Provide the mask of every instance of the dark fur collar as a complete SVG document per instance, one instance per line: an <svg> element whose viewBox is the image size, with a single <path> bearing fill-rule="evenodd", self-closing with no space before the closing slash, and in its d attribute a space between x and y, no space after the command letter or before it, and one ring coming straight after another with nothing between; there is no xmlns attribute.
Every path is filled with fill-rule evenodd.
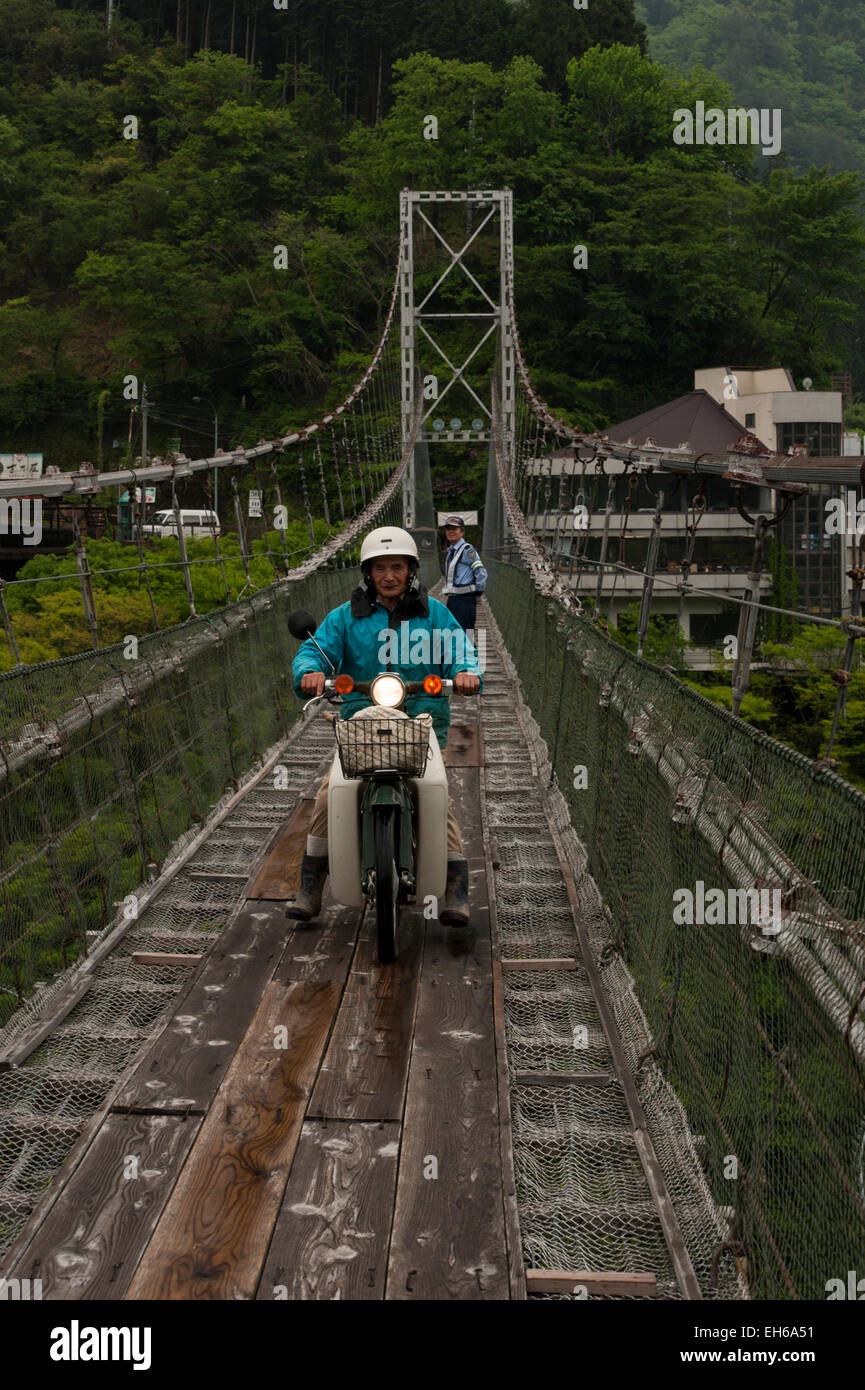
<svg viewBox="0 0 865 1390"><path fill-rule="evenodd" d="M400 599L390 617L391 623L397 622L417 616L427 617L429 613L427 590L422 586L417 594L406 593ZM372 599L365 586L360 584L351 594L351 614L354 619L371 616L376 610L376 601Z"/></svg>

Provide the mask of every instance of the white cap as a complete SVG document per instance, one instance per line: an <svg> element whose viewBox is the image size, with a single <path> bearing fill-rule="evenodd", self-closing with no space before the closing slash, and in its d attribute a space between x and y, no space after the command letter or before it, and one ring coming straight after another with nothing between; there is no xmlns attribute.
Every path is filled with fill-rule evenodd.
<svg viewBox="0 0 865 1390"><path fill-rule="evenodd" d="M369 533L362 543L360 558L362 564L368 560L388 555L410 557L419 563L418 549L414 539L407 531L397 527L381 527Z"/></svg>

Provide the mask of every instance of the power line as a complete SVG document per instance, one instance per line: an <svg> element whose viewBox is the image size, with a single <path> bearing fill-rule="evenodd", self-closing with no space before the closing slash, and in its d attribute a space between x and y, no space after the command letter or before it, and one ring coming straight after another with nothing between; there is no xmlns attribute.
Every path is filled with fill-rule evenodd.
<svg viewBox="0 0 865 1390"><path fill-rule="evenodd" d="M209 438L213 438L213 430L212 423L210 429L204 429L157 414L151 409L149 419L153 421L181 429L185 432L201 435Z"/></svg>
<svg viewBox="0 0 865 1390"><path fill-rule="evenodd" d="M728 594L721 594L716 590L708 590L695 585L680 585L680 581L668 580L659 575L611 561L593 560L581 555L579 565L590 565L600 568L652 579L654 583L669 587L675 587L678 592L692 593L709 597L724 603L728 602L757 608L761 610L833 627L846 631L845 624L846 620L829 619L798 610L791 610ZM583 596L576 591L578 597L592 597L589 595Z"/></svg>

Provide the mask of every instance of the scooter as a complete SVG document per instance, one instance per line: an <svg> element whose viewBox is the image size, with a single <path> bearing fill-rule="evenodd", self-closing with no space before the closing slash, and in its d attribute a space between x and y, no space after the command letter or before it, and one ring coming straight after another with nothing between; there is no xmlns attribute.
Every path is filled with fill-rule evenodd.
<svg viewBox="0 0 865 1390"><path fill-rule="evenodd" d="M369 682L356 682L348 674L339 674L313 637L317 624L312 614L302 610L289 615L288 628L297 639L311 638L334 675L325 680L323 693L305 702L304 711L322 701L338 706L351 691L369 696L373 703L346 720L334 720L336 747L328 789L328 830L330 890L336 900L349 906L375 909L378 960L392 963L398 954L400 909L405 904L441 899L446 891L448 783L441 752L428 712L411 718L401 707L407 697L422 692L431 697L450 698L454 683L430 672L422 681L407 682L395 672L382 671Z"/></svg>

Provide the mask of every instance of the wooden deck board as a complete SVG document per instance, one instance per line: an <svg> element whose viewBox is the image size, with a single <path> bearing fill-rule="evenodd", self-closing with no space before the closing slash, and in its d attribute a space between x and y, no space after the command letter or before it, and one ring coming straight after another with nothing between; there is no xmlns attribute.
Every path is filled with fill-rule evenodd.
<svg viewBox="0 0 865 1390"><path fill-rule="evenodd" d="M355 952L360 924L361 912L357 909L334 904L325 893L322 917L311 923L285 922L289 937L273 978L279 982L313 981L318 982L345 981ZM280 903L278 912L284 911Z"/></svg>
<svg viewBox="0 0 865 1390"><path fill-rule="evenodd" d="M467 720L463 722L453 722L450 726L447 746L443 751L443 757L446 767L470 766L477 767L483 763L482 738L482 730L477 722Z"/></svg>
<svg viewBox="0 0 865 1390"><path fill-rule="evenodd" d="M403 913L398 961L388 965L377 962L374 941L374 925L370 920L361 937L331 1040L309 1107L309 1117L371 1121L401 1120L409 1062L424 922L421 914Z"/></svg>
<svg viewBox="0 0 865 1390"><path fill-rule="evenodd" d="M251 900L265 899L287 901L293 899L299 887L301 859L305 850L309 824L312 817L313 799L303 799L299 803L261 867L255 880L248 890L247 897Z"/></svg>
<svg viewBox="0 0 865 1390"><path fill-rule="evenodd" d="M513 1157L513 1129L510 1098L508 1061L507 1056L503 977L497 919L497 902L488 833L483 835L486 880L492 951L492 981L495 1028L500 1150L502 1163L503 1209L511 1299L525 1302L527 1295ZM486 829L486 805L485 774L482 770L479 775L479 800L482 823Z"/></svg>
<svg viewBox="0 0 865 1390"><path fill-rule="evenodd" d="M113 1108L182 1113L207 1109L227 1071L232 1058L256 1010L264 988L278 964L289 933L282 909L254 905L243 908L208 954L206 962L177 1005L174 1015L144 1054L138 1066L116 1096Z"/></svg>
<svg viewBox="0 0 865 1390"><path fill-rule="evenodd" d="M107 1115L87 1150L86 1157L71 1176L17 1265L23 1277L42 1278L44 1300L121 1299L169 1196L178 1171L199 1130L201 1119L191 1115Z"/></svg>
<svg viewBox="0 0 865 1390"><path fill-rule="evenodd" d="M400 1128L398 1123L306 1121L256 1297L262 1300L382 1300L395 1190Z"/></svg>
<svg viewBox="0 0 865 1390"><path fill-rule="evenodd" d="M273 982L268 985L254 1019L208 1114L128 1291L129 1299L251 1299L254 1295L302 1125L307 1102L326 1042L341 990L339 983Z"/></svg>
<svg viewBox="0 0 865 1390"><path fill-rule="evenodd" d="M460 933L429 922L423 953L386 1290L388 1300L452 1300L507 1299L509 1295L508 1255L504 1224L489 920L485 897L485 880L481 873L471 884L472 926ZM448 770L454 809L462 831L466 855L471 860L481 854L477 769L459 767Z"/></svg>
<svg viewBox="0 0 865 1390"><path fill-rule="evenodd" d="M372 921L359 937L360 914L326 899L321 919L309 925L286 922L282 903L294 890L286 870L291 855L299 862L306 831L302 802L257 876L246 905L200 964L169 1021L128 1076L18 1265L19 1277L43 1277L47 1298L320 1300L499 1299L522 1296L510 1265L505 1216L513 1175L503 1184L509 1149L499 1137L499 1082L490 925L479 800L481 744L475 709L470 706L463 722L453 726L447 774L470 868L471 928L457 932L414 912L404 913L399 961L387 967L376 962ZM122 1175L128 1158L137 1158L143 1189ZM281 1026L287 1047L274 1047Z"/></svg>

